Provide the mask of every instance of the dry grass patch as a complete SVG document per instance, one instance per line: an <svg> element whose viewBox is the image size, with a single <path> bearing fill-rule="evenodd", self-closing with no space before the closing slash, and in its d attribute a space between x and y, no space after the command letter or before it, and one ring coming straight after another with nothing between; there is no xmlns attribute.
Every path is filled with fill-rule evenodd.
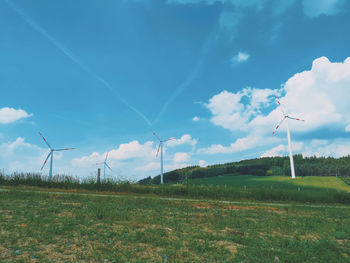
<svg viewBox="0 0 350 263"><path fill-rule="evenodd" d="M232 255L233 257L230 259L234 258L234 257L237 252L240 245L233 242L225 241L216 241L215 243L215 247L220 248L222 247L229 251Z"/></svg>
<svg viewBox="0 0 350 263"><path fill-rule="evenodd" d="M74 217L73 213L68 211L63 211L65 212L61 212L56 215L57 217L61 217L72 218Z"/></svg>
<svg viewBox="0 0 350 263"><path fill-rule="evenodd" d="M196 208L201 209L208 209L213 207L213 205L208 203L192 203L191 205Z"/></svg>

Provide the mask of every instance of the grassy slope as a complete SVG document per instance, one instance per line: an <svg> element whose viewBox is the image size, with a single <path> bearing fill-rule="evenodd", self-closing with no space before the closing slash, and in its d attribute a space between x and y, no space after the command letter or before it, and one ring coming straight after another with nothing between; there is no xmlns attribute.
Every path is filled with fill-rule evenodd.
<svg viewBox="0 0 350 263"><path fill-rule="evenodd" d="M298 177L294 180L289 177L283 176L237 176L224 175L220 176L197 179L192 179L188 182L192 184L217 185L224 185L242 188L242 187L246 186L247 188L251 187L258 188L269 188L284 189L296 189L299 187L302 189L311 189L328 190L326 189L340 190L350 192L350 186L346 184L341 180L334 177L318 177L314 176L306 177Z"/></svg>
<svg viewBox="0 0 350 263"><path fill-rule="evenodd" d="M350 262L350 209L320 208L234 206L226 204L139 199L68 195L43 194L13 191L0 193L0 262L9 262L151 262L273 262L276 256L283 262Z"/></svg>

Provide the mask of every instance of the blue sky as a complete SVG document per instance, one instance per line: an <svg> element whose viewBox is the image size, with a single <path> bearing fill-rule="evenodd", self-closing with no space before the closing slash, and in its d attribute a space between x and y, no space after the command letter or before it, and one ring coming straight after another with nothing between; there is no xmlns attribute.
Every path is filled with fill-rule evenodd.
<svg viewBox="0 0 350 263"><path fill-rule="evenodd" d="M159 158L156 158L157 142L150 129L154 129L162 138L177 137L175 141L168 143L165 148L165 171L190 165L207 165L263 156L287 155L285 126L272 137L272 132L282 116L273 97L278 96L285 109L292 115L305 119L306 123L290 122L294 152L310 155L339 157L350 154L350 107L348 103L350 91L350 37L348 33L350 2L345 0L157 0L89 1L0 0L0 167L7 172L20 171L39 172L48 151L37 131L41 131L53 147L76 147L76 150L55 155L53 172L82 176L93 175L97 167L94 163L102 161L107 151L111 151L109 162L113 170L109 176L121 178L136 179L159 174Z"/></svg>

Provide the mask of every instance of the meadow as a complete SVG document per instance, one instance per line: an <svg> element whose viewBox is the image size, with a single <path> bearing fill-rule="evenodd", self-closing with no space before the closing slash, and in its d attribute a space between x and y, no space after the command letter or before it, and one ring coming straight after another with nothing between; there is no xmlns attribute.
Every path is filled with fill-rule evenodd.
<svg viewBox="0 0 350 263"><path fill-rule="evenodd" d="M12 190L0 192L0 262L188 262L273 262L278 258L280 262L350 262L350 210L348 206L334 207L242 205L215 202L176 200L165 200L154 198L138 198L108 195L102 196L72 194L42 193L27 191Z"/></svg>
<svg viewBox="0 0 350 263"><path fill-rule="evenodd" d="M51 180L39 174L15 174L6 176L0 174L0 186L7 187L25 187L48 188L82 191L104 192L174 197L204 199L275 202L323 203L329 203L350 204L350 186L338 178L332 177L300 177L293 180L288 177L276 176L220 176L197 179L191 179L182 183L158 185L141 185L136 183L122 182L111 179L104 180L99 184L92 178L81 181L68 176L56 176Z"/></svg>
<svg viewBox="0 0 350 263"><path fill-rule="evenodd" d="M325 191L330 190L345 191L350 192L350 187L342 178L338 178L334 176L314 176L298 177L292 180L290 177L284 176L262 176L232 175L228 174L219 176L202 178L198 179L190 179L189 182L190 184L201 185L223 185L240 188L248 187L249 188L274 188L278 189L311 190L316 190Z"/></svg>

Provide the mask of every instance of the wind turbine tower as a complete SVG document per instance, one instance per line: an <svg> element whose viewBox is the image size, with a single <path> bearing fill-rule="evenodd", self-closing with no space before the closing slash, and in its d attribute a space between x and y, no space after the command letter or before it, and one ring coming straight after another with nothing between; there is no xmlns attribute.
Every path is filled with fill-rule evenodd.
<svg viewBox="0 0 350 263"><path fill-rule="evenodd" d="M53 149L41 133L39 131L39 134L43 139L47 145L49 147L50 151L45 160L43 165L42 165L41 169L42 171L46 163L49 158L50 157L51 157L50 160L49 178L50 179L52 178L52 174L53 160L53 156L55 151L61 151L72 150L76 148L71 148L57 149Z"/></svg>
<svg viewBox="0 0 350 263"><path fill-rule="evenodd" d="M153 130L151 130L151 131L155 137L159 140L159 145L158 147L156 156L158 156L159 150L161 151L161 184L163 184L163 143L174 139L176 138L174 137L164 140L161 140Z"/></svg>
<svg viewBox="0 0 350 263"><path fill-rule="evenodd" d="M104 166L104 179L106 179L106 175L105 170L106 172L106 167L110 169L112 172L112 169L110 167L107 163L107 159L109 154L109 152L107 152L104 162L96 163L96 165L98 165L103 164Z"/></svg>
<svg viewBox="0 0 350 263"><path fill-rule="evenodd" d="M275 95L276 100L283 115L283 117L279 124L276 127L272 134L274 135L279 127L280 127L285 120L286 120L286 125L288 142L289 154L290 160L290 164L292 179L295 179L295 175L294 162L293 158L292 145L290 133L289 124L289 119L291 120L302 121L302 122L306 121L298 118L295 118L291 117L287 114L286 114L282 107L280 102L276 96Z"/></svg>

